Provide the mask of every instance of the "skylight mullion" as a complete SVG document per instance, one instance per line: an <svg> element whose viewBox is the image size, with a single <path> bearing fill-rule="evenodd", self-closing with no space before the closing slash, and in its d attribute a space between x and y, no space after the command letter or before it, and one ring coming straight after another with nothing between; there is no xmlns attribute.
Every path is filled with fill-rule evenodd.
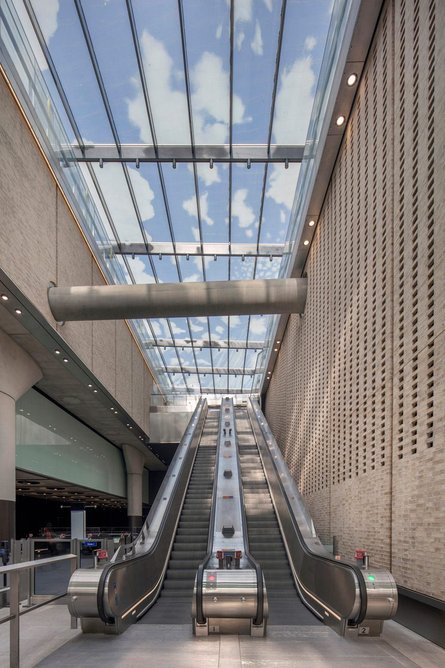
<svg viewBox="0 0 445 668"><path fill-rule="evenodd" d="M92 166L88 165L91 177L98 193L98 195L109 223L112 229L118 243L120 243L119 237L110 212L107 205L99 183L95 174ZM167 371L167 365L161 349L159 345L158 340L151 323L150 319L146 319L151 333L164 367L166 373L170 380L172 387L173 383L171 375ZM129 264L127 257L122 257L128 273L133 283L136 284L133 273ZM149 255L149 260L155 281L159 284L159 281L154 263L152 257ZM171 328L169 328L170 333L173 339Z"/></svg>
<svg viewBox="0 0 445 668"><path fill-rule="evenodd" d="M56 68L42 32L30 0L23 0L26 9L35 33L48 65L50 72L59 95L64 109L67 116L80 149L84 152L84 144L70 105L67 98Z"/></svg>
<svg viewBox="0 0 445 668"><path fill-rule="evenodd" d="M132 3L132 0L126 0L127 11L133 40L139 72L144 99L148 120L153 142L153 146L156 156L158 156L158 147L154 123L148 91L147 82L140 45Z"/></svg>
<svg viewBox="0 0 445 668"><path fill-rule="evenodd" d="M287 4L287 0L282 0L281 14L280 19L280 27L278 37L277 51L271 107L269 122L268 137L267 146L268 144L268 157L270 157L270 150L272 134L274 114L278 84L278 79L280 66L284 28ZM261 199L259 223L257 241L257 250L259 250L259 246L263 211L264 207L264 201L268 169L268 164L266 161L265 166L262 191ZM249 315L247 331L246 342L248 342L250 334L250 328L251 318ZM258 260L256 255L254 262L254 267L253 278L255 280ZM247 353L247 346L244 361L244 371L245 368ZM253 379L252 390L255 378L255 374ZM242 388L244 384L244 372L243 379ZM258 361L259 354L256 361Z"/></svg>
<svg viewBox="0 0 445 668"><path fill-rule="evenodd" d="M268 142L268 157L270 157L270 149L273 125L275 106L277 93L279 72L280 66L284 28L287 4L287 0L282 0L280 23L280 27L278 36L278 40L274 81L272 97L270 119L269 119Z"/></svg>
<svg viewBox="0 0 445 668"><path fill-rule="evenodd" d="M176 244L170 209L168 199L162 167L160 163L158 163L158 170L166 215L168 224L169 231L174 251L175 251L175 262L179 279L182 283L182 273L178 257L176 254ZM187 317L187 323L191 340L193 337L189 319ZM199 384L201 389L201 382L198 375ZM204 268L204 258L203 260L203 270ZM205 281L205 275L203 272L204 279ZM170 329L170 323L168 320L169 327ZM195 364L196 362L196 356L195 358Z"/></svg>
<svg viewBox="0 0 445 668"><path fill-rule="evenodd" d="M229 84L230 88L229 111L229 153L231 159L233 156L233 92L234 70L233 66L234 56L234 0L230 0L230 45L229 68Z"/></svg>
<svg viewBox="0 0 445 668"><path fill-rule="evenodd" d="M120 142L117 130L103 80L100 70L97 58L82 5L81 0L74 0L75 5L88 51L95 75L112 133L117 149L120 155Z"/></svg>

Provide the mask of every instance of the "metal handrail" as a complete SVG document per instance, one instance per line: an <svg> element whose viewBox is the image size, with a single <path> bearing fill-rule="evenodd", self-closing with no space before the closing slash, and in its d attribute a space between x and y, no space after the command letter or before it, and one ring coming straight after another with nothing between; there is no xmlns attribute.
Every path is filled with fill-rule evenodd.
<svg viewBox="0 0 445 668"><path fill-rule="evenodd" d="M52 602L65 594L58 595L48 600L34 606L26 610L20 611L19 590L19 577L21 572L47 565L51 565L57 562L66 561L71 561L71 575L77 567L77 557L74 553L61 556L30 561L0 567L0 575L5 574L9 576L10 609L10 615L4 619L0 620L0 624L10 621L10 668L19 668L20 664L20 641L19 632L20 628L19 619L21 615L28 613L37 608ZM77 619L71 616L71 629L77 628Z"/></svg>

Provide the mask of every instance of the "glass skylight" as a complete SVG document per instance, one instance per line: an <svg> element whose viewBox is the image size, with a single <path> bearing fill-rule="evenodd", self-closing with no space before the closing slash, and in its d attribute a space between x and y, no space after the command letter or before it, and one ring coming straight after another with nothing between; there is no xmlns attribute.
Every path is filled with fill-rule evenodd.
<svg viewBox="0 0 445 668"><path fill-rule="evenodd" d="M51 96L51 103L62 123L67 140L66 155L75 155L88 191L89 204L100 219L100 233L94 232L100 262L108 267L110 280L135 283L212 281L279 277L289 253L289 230L300 166L292 157L305 142L331 15L340 0L191 0L14 0L15 7ZM275 316L152 319L133 323L162 392L258 392L263 376ZM291 159L272 160L286 146ZM91 235L91 224L85 221L85 228Z"/></svg>

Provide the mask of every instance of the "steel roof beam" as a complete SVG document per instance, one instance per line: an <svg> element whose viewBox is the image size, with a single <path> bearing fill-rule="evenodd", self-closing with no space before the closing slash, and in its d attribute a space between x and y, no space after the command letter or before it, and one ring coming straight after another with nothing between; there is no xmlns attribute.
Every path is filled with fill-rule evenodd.
<svg viewBox="0 0 445 668"><path fill-rule="evenodd" d="M195 366L184 366L180 367L172 366L167 366L166 371L170 374L180 374L185 373L189 375L196 375L197 373L205 376L206 375L216 374L218 376L227 376L225 375L236 376L240 375L252 376L257 372L255 368L248 368L243 371L243 367L237 368L217 367L212 369L212 367L200 367L196 370ZM160 372L163 369L159 369Z"/></svg>
<svg viewBox="0 0 445 668"><path fill-rule="evenodd" d="M223 339L219 340L197 339L167 339L157 338L156 340L143 342L142 345L146 348L159 348L196 349L200 351L207 348L239 350L249 349L257 351L267 349L268 345L268 341L260 341L230 340Z"/></svg>
<svg viewBox="0 0 445 668"><path fill-rule="evenodd" d="M188 145L166 145L122 144L118 147L113 144L88 144L80 146L76 144L69 144L62 149L60 158L66 161L91 162L104 163L108 162L161 163L207 163L211 160L215 163L263 163L301 163L304 151L304 145L252 144Z"/></svg>
<svg viewBox="0 0 445 668"><path fill-rule="evenodd" d="M102 252L115 255L150 255L167 256L181 256L186 257L190 256L225 257L263 257L273 259L291 252L290 244L223 243L205 243L201 244L190 242L155 242L149 242L145 243L120 243L101 246Z"/></svg>

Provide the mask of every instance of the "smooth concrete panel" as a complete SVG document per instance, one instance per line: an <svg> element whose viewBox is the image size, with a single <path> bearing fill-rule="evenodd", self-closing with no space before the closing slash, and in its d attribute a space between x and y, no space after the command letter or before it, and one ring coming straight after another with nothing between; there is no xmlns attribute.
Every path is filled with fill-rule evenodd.
<svg viewBox="0 0 445 668"><path fill-rule="evenodd" d="M56 185L39 151L29 130L17 112L17 107L3 79L0 76L0 265L7 274L27 295L44 315L53 322L47 299L47 289L49 281L55 279L56 273Z"/></svg>
<svg viewBox="0 0 445 668"><path fill-rule="evenodd" d="M91 285L93 272L93 260L86 243L80 233L77 226L74 222L63 197L58 192L57 207L57 269L56 282L58 286L83 285ZM87 366L91 368L93 347L93 322L67 322L62 325L57 325L58 332Z"/></svg>
<svg viewBox="0 0 445 668"><path fill-rule="evenodd" d="M144 381L145 365L139 350L135 343L132 341L132 414L139 424L143 424L144 420L144 409L148 409L149 403L149 397L144 397Z"/></svg>
<svg viewBox="0 0 445 668"><path fill-rule="evenodd" d="M116 367L115 363L116 349L116 321L95 321L93 324L93 343L92 366L93 372L110 393L114 395L116 390ZM97 267L93 267L93 283L99 285L104 283L103 279Z"/></svg>
<svg viewBox="0 0 445 668"><path fill-rule="evenodd" d="M127 325L125 321L116 321L116 398L126 410L130 413L132 412L132 343Z"/></svg>

